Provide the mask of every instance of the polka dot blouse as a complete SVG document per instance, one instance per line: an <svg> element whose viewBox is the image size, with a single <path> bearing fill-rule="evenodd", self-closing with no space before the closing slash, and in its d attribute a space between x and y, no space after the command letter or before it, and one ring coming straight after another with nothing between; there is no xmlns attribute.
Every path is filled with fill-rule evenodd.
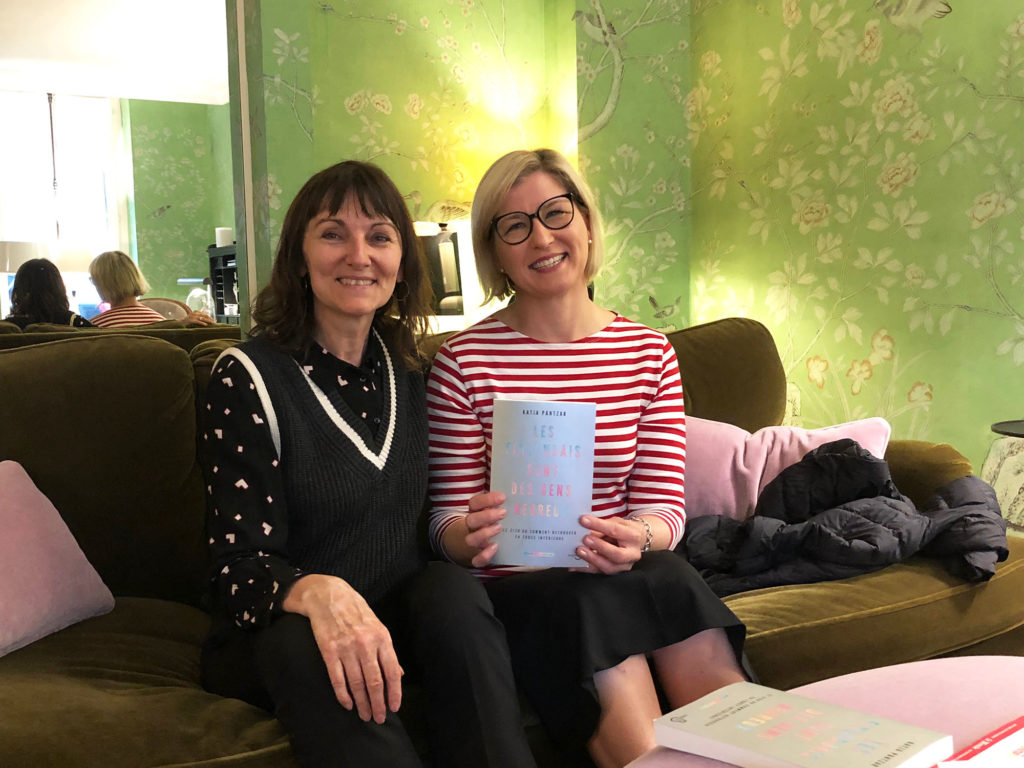
<svg viewBox="0 0 1024 768"><path fill-rule="evenodd" d="M234 357L219 358L208 385L203 453L210 500L207 531L214 564L218 597L237 626L264 627L281 608L282 597L303 572L290 564L287 548L288 515L282 473L264 407L250 375ZM350 409L364 420L372 433L377 436L382 419L384 366L383 353L373 336L360 367L337 358L318 345L298 361L321 391L337 391Z"/></svg>

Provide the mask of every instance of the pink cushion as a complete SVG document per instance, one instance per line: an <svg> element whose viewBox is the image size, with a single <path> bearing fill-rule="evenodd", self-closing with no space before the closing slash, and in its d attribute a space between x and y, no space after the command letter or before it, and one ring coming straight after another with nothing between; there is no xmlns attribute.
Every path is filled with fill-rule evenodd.
<svg viewBox="0 0 1024 768"><path fill-rule="evenodd" d="M0 465L0 657L36 640L86 618L109 612L114 606L114 597L86 558L54 506L34 485L21 465L13 461L2 461Z"/></svg>
<svg viewBox="0 0 1024 768"><path fill-rule="evenodd" d="M891 433L891 427L885 419L876 417L815 429L780 426L763 428L752 434L735 425L686 416L687 451L686 458L686 510L689 517L708 515L723 515L743 520L752 514L759 494L783 469L797 462L809 451L826 443L843 438L851 438L878 458L883 458Z"/></svg>

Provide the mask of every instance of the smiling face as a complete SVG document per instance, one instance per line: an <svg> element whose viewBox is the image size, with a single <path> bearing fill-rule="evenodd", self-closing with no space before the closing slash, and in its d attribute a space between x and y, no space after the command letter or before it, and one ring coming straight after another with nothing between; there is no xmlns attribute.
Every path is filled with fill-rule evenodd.
<svg viewBox="0 0 1024 768"><path fill-rule="evenodd" d="M307 225L303 241L303 252L314 299L314 314L319 325L341 322L347 325L355 323L369 327L375 312L390 301L397 281L402 279L402 245L398 230L388 218L378 215L365 215L356 198L350 195L335 214L323 209Z"/></svg>
<svg viewBox="0 0 1024 768"><path fill-rule="evenodd" d="M495 250L499 267L509 278L515 286L517 297L532 297L558 296L574 290L586 290L585 270L589 251L589 230L587 215L577 207L571 222L563 229L549 230L535 218L529 237L518 245L508 245L499 238L495 239ZM496 214L500 216L517 211L532 214L545 202L569 191L555 177L543 171L538 171L522 178L510 191ZM566 207L569 200L562 200Z"/></svg>

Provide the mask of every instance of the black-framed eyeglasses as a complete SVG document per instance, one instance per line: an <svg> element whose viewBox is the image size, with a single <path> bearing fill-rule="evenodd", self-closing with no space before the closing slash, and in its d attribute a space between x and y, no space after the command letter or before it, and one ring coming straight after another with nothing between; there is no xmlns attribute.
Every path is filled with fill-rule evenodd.
<svg viewBox="0 0 1024 768"><path fill-rule="evenodd" d="M516 245L526 241L532 233L534 218L550 231L564 229L573 221L575 212L574 197L573 193L569 192L548 199L541 203L535 213L530 214L520 211L512 212L496 217L492 221L492 227L500 239L508 245Z"/></svg>

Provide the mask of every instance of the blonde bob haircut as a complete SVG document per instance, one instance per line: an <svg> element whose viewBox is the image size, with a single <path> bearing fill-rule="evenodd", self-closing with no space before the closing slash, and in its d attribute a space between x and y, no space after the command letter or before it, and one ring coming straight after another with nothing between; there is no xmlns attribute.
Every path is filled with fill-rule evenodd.
<svg viewBox="0 0 1024 768"><path fill-rule="evenodd" d="M133 260L122 251L116 250L102 253L89 264L89 274L100 296L104 301L115 304L131 298L136 298L150 291L150 286Z"/></svg>
<svg viewBox="0 0 1024 768"><path fill-rule="evenodd" d="M506 197L512 188L524 178L537 172L545 172L559 182L573 197L573 202L588 224L591 240L584 274L588 284L596 276L603 262L604 252L601 219L592 193L586 182L563 155L554 150L541 148L534 150L517 150L504 155L492 164L480 181L473 200L471 214L472 241L478 277L484 293L484 304L494 298L500 300L514 293L514 287L499 267L496 239L493 224L494 217L509 211L502 210Z"/></svg>

